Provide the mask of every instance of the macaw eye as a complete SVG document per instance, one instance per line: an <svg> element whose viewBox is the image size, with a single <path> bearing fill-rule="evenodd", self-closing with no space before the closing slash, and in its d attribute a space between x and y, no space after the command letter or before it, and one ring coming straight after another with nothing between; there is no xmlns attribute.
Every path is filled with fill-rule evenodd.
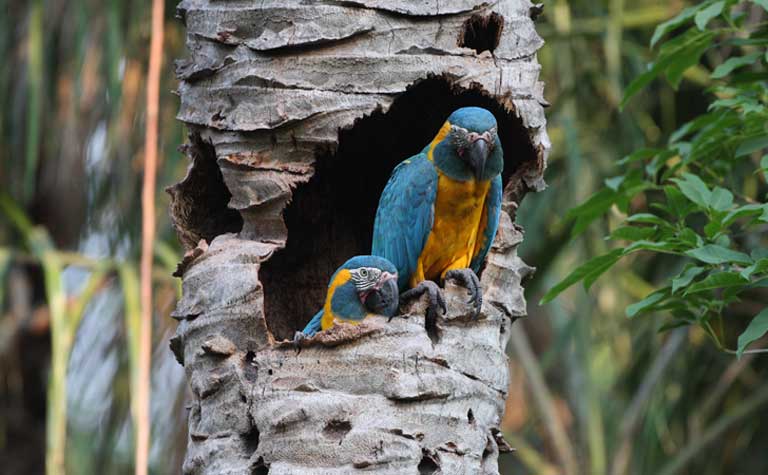
<svg viewBox="0 0 768 475"><path fill-rule="evenodd" d="M368 270L364 268L363 268L359 270L359 273L361 277L366 278L368 277Z"/></svg>
<svg viewBox="0 0 768 475"><path fill-rule="evenodd" d="M469 141L469 131L461 127L452 124L450 136L453 143L456 147L460 149L468 145Z"/></svg>

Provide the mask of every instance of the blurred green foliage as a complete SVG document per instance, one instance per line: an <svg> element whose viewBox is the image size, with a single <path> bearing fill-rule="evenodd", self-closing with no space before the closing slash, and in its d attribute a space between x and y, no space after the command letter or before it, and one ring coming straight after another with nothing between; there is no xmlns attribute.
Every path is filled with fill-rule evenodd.
<svg viewBox="0 0 768 475"><path fill-rule="evenodd" d="M697 164L679 165L685 157L662 156L676 144L709 137L699 125L679 136L675 132L698 117L724 113L707 109L723 80L710 75L729 58L749 55L760 49L746 43L721 44L739 23L731 26L711 2L556 1L546 6L546 21L539 29L548 42L539 56L551 104L548 129L553 142L547 192L527 196L518 216L531 239L524 241L523 257L539 268L528 288L531 302L563 292L556 301L541 307L529 304L530 316L523 324L535 365L525 364L526 346L513 338L512 384L526 390L511 389L505 428L520 452L510 473L694 473L698 474L765 473L768 463L760 452L768 433L758 422L766 413L765 363L754 353L739 360L711 343L705 326L684 326L660 333L673 321L667 308L649 308L642 318L621 318L643 309L636 303L661 287L685 293L683 281L672 281L688 262L698 261L684 252L701 248L697 243L675 255L663 248L666 226L685 222L708 241L704 228L709 217L724 219L739 206L748 206L736 219L737 229L729 233L734 252L764 248L765 228L752 206L764 201L765 179L755 172L759 153L741 157L728 168L702 174L711 204L696 203L680 191L677 202L692 206L686 222L655 205L668 205L665 188L687 188L671 179L689 180L683 173L700 174ZM732 349L752 317L765 308L765 290L751 287L739 302L712 316L718 340ZM732 9L745 22L761 29L767 15L759 4L744 1ZM750 125L737 120L712 141L722 150L742 138ZM721 293L704 284L680 299L684 305ZM723 271L722 264L699 262L695 266L706 268L690 285L702 282L706 275ZM759 65L742 65L762 87L765 77ZM565 446L556 439L560 429L567 434ZM568 286L583 281L589 293ZM619 248L604 236L629 243ZM733 205L728 207L728 194L714 187L733 192ZM689 6L683 22L674 19ZM547 384L537 385L537 372ZM576 460L568 466L569 451ZM729 163L727 154L716 159Z"/></svg>
<svg viewBox="0 0 768 475"><path fill-rule="evenodd" d="M768 155L762 154L768 146L766 73L763 64L768 42L768 31L761 12L750 14L749 6L768 7L767 2L707 1L688 8L657 27L651 41L652 46L677 28L686 30L662 43L653 64L628 85L621 104L625 105L654 79L664 74L674 89L679 86L684 73L709 52L720 61L708 77L713 83L704 91L704 100L709 100L709 108L671 133L665 146L639 149L618 162L620 174L605 180L605 186L566 215L574 221L573 234L579 234L594 220L609 213L614 206L624 218L610 234L611 239L630 243L592 259L574 270L543 297L542 302L550 301L568 287L581 280L588 290L598 277L623 258L641 250L664 255L665 261L680 268L679 272L670 271L663 279L666 284L625 309L629 317L651 312L665 312L672 317L664 328L699 324L722 350L742 355L747 346L768 332L768 310L765 297L754 291L768 286L768 206L765 202L765 181L756 178L768 165ZM728 350L720 327L726 310L747 300L762 308L739 338L737 351Z"/></svg>
<svg viewBox="0 0 768 475"><path fill-rule="evenodd" d="M738 337L765 305L765 289L756 286L708 317L712 327L686 326L658 333L672 321L669 310L649 307L643 318L623 319L626 308L661 288L670 287L656 306L675 298L688 305L711 294L726 302L721 289L689 289L722 272L743 272L756 263L748 278L753 282L764 272L754 251L765 245L765 230L751 207L728 224L728 212L758 204L766 189L758 142L740 138L765 132L757 114L747 121L745 108L731 99L763 104L764 68L748 63L764 46L760 32L768 18L761 2L709 2L680 21L670 19L697 3L678 0L551 0L537 26L547 43L538 55L550 103L548 131L553 143L546 191L526 197L518 216L527 233L522 254L539 271L528 284L530 317L515 324L510 347L512 380L503 429L517 452L502 458L502 473L768 474L766 411L766 363L754 353L736 359L710 343L713 332L726 347L736 348ZM139 205L150 6L149 0L0 0L0 183L3 207L0 227L0 465L9 473L40 473L44 460L46 415L63 418L67 474L129 473L133 470L130 413L138 305ZM181 252L167 216L168 197L159 192L155 290L157 294L153 388L153 474L178 473L186 440L182 371L167 351L169 313L178 294L178 282L168 277ZM183 177L186 161L174 150L185 139L176 114L172 60L183 56L184 28L173 18L175 2L167 2L160 130L159 189ZM606 234L622 241L661 241L669 223L675 231L683 223L703 240L672 255L651 250L628 253L619 260ZM582 276L591 285L589 293L570 288L548 306L534 304L581 263L607 255L600 268L606 277ZM720 245L749 256L715 263L684 254L707 245ZM699 158L681 163L711 137L712 173L699 165ZM688 35L684 57L662 61ZM691 208L684 219L654 205ZM664 222L646 222L629 214L652 213ZM620 111L623 95L636 89L637 96ZM713 220L723 225L710 236L705 229ZM714 136L709 134L718 119L727 123ZM732 30L750 24L751 38ZM569 211L575 202L600 205ZM656 78L664 74L677 88ZM696 122L710 115L715 123Z"/></svg>
<svg viewBox="0 0 768 475"><path fill-rule="evenodd" d="M138 310L138 264L141 222L138 198L141 181L146 70L149 38L150 1L36 0L25 2L0 0L0 106L0 361L0 464L7 473L42 473L45 464L73 473L132 473L133 458L131 392L135 387ZM154 367L154 451L151 460L153 473L177 473L185 442L182 372L165 349L172 324L167 317L179 291L179 284L171 275L181 252L167 216L168 198L161 191L157 205L158 227L155 266L156 317ZM167 2L165 58L162 83L159 190L176 181L183 173L187 163L174 149L184 140L183 127L174 119L177 101L170 92L175 86L172 59L183 54L183 27L174 17L175 2Z"/></svg>

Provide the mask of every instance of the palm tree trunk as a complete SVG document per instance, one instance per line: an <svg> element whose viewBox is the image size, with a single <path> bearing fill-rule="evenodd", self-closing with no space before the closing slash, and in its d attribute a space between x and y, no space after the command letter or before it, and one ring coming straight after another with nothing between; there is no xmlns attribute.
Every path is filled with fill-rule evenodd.
<svg viewBox="0 0 768 475"><path fill-rule="evenodd" d="M362 471L378 474L497 474L499 452L509 449L498 431L508 387L506 347L511 323L526 312L521 282L532 270L516 255L523 231L513 223L515 211L526 191L541 189L548 146L536 52L542 43L532 21L541 10L525 0L510 0L489 4L480 0L365 0L317 2L184 0L178 13L187 26L189 57L177 63L181 104L178 117L190 127L190 142L182 148L192 161L186 178L169 189L173 221L187 253L176 274L183 278L183 296L173 315L180 323L171 347L186 370L191 389L186 474L347 474ZM469 319L465 290L448 285L449 313L438 322L438 334L428 335L419 303L391 322L375 317L356 327L342 327L326 333L318 344L297 351L287 341L320 307L329 276L350 255L370 253L372 225L378 198L395 164L424 148L451 110L466 105L481 105L496 114L505 154L505 201L500 229L482 276L486 297L480 320Z"/></svg>

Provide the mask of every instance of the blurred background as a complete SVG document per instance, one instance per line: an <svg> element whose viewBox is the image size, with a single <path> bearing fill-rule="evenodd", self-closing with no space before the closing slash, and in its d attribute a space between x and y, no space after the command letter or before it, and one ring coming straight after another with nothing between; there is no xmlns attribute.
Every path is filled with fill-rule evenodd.
<svg viewBox="0 0 768 475"><path fill-rule="evenodd" d="M593 194L616 169L616 160L639 148L664 142L671 132L707 107L702 97L710 79L695 68L687 72L678 92L661 81L619 113L622 90L653 57L647 45L656 25L676 14L690 2L651 0L550 0L537 26L546 43L539 55L548 101L549 132L553 143L545 192L526 196L518 217L528 236L520 253L539 270L527 286L530 317L517 323L510 346L511 386L503 428L516 453L502 456L502 474L602 474L618 463L627 473L768 474L768 423L768 407L757 407L747 398L766 379L766 362L754 354L738 359L717 349L697 327L658 333L663 318L656 314L628 321L623 309L654 289L656 263L643 256L622 261L587 293L575 287L547 306L537 305L543 293L578 264L609 249L603 238L610 223L599 221L574 241L564 213ZM70 474L133 473L132 379L136 377L139 307L140 208L150 16L150 0L0 0L0 233L0 468L7 474L44 473L47 422L66 426L65 464ZM161 85L157 203L158 226L154 249L155 318L153 330L150 473L179 474L186 442L183 371L167 348L175 323L169 316L181 287L171 275L182 254L167 214L169 199L163 189L183 177L188 163L176 149L186 139L182 125L174 119L177 108L173 60L184 56L184 29L175 17L175 0L165 4L165 38ZM66 362L66 392L47 390L52 360ZM52 328L64 336L52 342Z"/></svg>

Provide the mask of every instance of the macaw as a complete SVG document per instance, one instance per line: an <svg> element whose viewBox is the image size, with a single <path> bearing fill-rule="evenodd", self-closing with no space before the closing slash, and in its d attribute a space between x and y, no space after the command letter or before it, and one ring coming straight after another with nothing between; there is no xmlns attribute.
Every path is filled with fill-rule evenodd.
<svg viewBox="0 0 768 475"><path fill-rule="evenodd" d="M318 331L330 329L336 321L357 324L370 315L374 314L391 317L397 313L399 302L399 294L397 284L398 276L396 267L385 258L375 256L366 255L352 257L336 270L330 280L323 308L313 317L302 332L297 332L294 341L307 337L313 337Z"/></svg>
<svg viewBox="0 0 768 475"><path fill-rule="evenodd" d="M502 200L503 153L497 130L497 123L492 113L480 107L464 107L453 112L439 130L436 136L420 153L401 162L394 170L381 196L374 224L372 254L387 258L394 264L399 275L398 286L402 299L409 299L427 293L429 297L428 319L434 322L438 306L445 312L445 304L435 281L454 280L468 288L474 316L478 316L482 303L482 293L477 275L494 239L498 227Z"/></svg>

